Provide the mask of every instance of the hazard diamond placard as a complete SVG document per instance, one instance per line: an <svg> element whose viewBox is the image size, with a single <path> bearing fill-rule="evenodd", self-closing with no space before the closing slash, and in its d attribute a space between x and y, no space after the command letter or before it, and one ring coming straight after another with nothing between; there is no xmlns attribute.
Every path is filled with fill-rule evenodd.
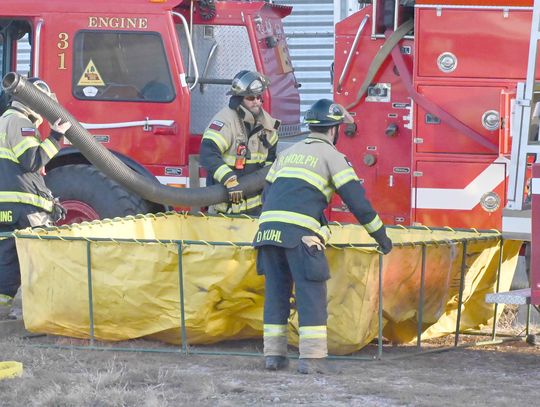
<svg viewBox="0 0 540 407"><path fill-rule="evenodd" d="M90 60L85 69L77 85L80 86L105 86L105 85L100 74L92 60Z"/></svg>

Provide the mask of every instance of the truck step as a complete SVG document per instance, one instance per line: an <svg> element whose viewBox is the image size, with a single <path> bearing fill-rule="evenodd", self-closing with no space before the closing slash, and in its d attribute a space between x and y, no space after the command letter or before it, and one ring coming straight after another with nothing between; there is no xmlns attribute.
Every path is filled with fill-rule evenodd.
<svg viewBox="0 0 540 407"><path fill-rule="evenodd" d="M503 292L486 294L485 299L486 303L503 304L512 304L521 305L530 303L531 292L531 288L526 288L522 289Z"/></svg>

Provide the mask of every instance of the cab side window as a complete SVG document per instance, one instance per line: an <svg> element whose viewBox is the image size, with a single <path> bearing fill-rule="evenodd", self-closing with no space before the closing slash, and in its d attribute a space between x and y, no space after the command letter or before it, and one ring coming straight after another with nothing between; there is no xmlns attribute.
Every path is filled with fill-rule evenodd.
<svg viewBox="0 0 540 407"><path fill-rule="evenodd" d="M75 37L74 48L73 93L76 98L86 100L171 102L175 95L165 51L160 35L156 33L142 33L81 31Z"/></svg>
<svg viewBox="0 0 540 407"><path fill-rule="evenodd" d="M31 47L29 41L29 34L31 30L29 23L23 20L18 20L0 19L0 79L4 77L8 72L15 71L24 76L30 75ZM0 114L4 111L10 99L10 97L0 88Z"/></svg>

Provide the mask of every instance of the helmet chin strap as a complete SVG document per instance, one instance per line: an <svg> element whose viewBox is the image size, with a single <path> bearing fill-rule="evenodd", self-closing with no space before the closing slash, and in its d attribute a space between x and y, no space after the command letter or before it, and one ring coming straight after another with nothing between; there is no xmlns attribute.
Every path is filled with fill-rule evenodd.
<svg viewBox="0 0 540 407"><path fill-rule="evenodd" d="M230 97L229 102L229 107L234 110L236 110L240 105L243 99L243 97L242 96L234 95Z"/></svg>
<svg viewBox="0 0 540 407"><path fill-rule="evenodd" d="M332 127L331 131L335 132L334 133L333 141L332 142L334 146L338 144L337 143L339 138L339 126L336 126Z"/></svg>
<svg viewBox="0 0 540 407"><path fill-rule="evenodd" d="M43 122L43 117L40 115L36 113L34 114L36 115L32 115L29 117L31 121L35 124L36 127L39 127Z"/></svg>

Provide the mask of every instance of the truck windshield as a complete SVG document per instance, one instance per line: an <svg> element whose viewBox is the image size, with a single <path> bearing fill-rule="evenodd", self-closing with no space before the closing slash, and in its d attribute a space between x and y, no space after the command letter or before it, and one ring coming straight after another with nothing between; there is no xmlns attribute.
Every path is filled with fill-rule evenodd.
<svg viewBox="0 0 540 407"><path fill-rule="evenodd" d="M74 47L73 91L77 99L92 100L170 102L175 96L165 52L160 35L156 33L138 33L81 31L75 36Z"/></svg>

